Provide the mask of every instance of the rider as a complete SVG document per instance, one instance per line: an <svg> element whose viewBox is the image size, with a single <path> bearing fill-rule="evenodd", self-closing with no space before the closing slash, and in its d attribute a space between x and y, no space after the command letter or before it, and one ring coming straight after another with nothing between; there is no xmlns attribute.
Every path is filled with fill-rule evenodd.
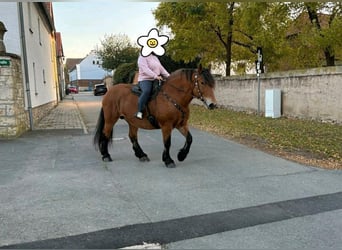
<svg viewBox="0 0 342 250"><path fill-rule="evenodd" d="M166 69L162 65L159 60L157 56L152 52L151 54L145 57L140 54L138 60L138 65L139 71L138 78L138 82L143 93L139 96L138 103L138 111L135 116L139 119L144 118L142 112L146 105L151 93L153 82L155 80L162 80L170 75Z"/></svg>

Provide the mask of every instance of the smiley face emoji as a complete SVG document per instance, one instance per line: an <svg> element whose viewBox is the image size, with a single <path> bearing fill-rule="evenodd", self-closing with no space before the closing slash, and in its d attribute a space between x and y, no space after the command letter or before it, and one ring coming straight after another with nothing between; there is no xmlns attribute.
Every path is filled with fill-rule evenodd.
<svg viewBox="0 0 342 250"><path fill-rule="evenodd" d="M162 56L165 52L165 50L163 46L167 43L169 39L168 36L163 35L159 35L159 31L155 28L154 28L149 31L149 32L147 36L140 36L137 40L138 44L142 47L141 51L141 55L145 57L149 55L153 52L155 54L159 56Z"/></svg>
<svg viewBox="0 0 342 250"><path fill-rule="evenodd" d="M151 48L156 48L158 45L158 40L154 38L150 38L149 40L148 38L147 45Z"/></svg>

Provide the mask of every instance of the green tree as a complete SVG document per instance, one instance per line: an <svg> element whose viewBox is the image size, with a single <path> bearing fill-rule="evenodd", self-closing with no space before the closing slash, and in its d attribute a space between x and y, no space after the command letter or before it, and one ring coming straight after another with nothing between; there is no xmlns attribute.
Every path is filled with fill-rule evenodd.
<svg viewBox="0 0 342 250"><path fill-rule="evenodd" d="M297 34L297 38L300 42L303 50L298 50L297 58L306 58L311 60L313 65L309 66L321 66L323 63L327 66L334 66L337 57L341 56L342 44L342 2L307 2L303 3L294 3L290 4L292 14L293 13L297 13L294 23L296 26ZM310 54L305 56L305 52Z"/></svg>
<svg viewBox="0 0 342 250"><path fill-rule="evenodd" d="M172 36L173 36L168 45L168 50L174 60L188 62L200 57L203 64L208 64L212 62L218 62L225 61L226 56L231 56L225 52L225 48L222 44L222 40L216 39L213 27L215 19L219 22L219 15L225 14L222 11L214 10L214 7L218 8L218 5L225 7L226 3L203 3L181 2L162 2L154 12L155 17L158 22L158 26L168 26L172 31ZM209 12L217 12L211 19L213 20L207 20L210 15Z"/></svg>
<svg viewBox="0 0 342 250"><path fill-rule="evenodd" d="M123 35L121 34L117 35L113 35L106 36L101 42L102 48L98 50L98 54L102 60L102 67L111 70L117 68L120 64L133 62L137 60L139 53L139 48L133 46L130 40L127 35Z"/></svg>
<svg viewBox="0 0 342 250"><path fill-rule="evenodd" d="M247 59L251 64L255 59L256 47L262 47L264 64L268 71L273 71L279 69L279 61L286 56L287 43L285 34L289 23L288 11L288 7L278 2L271 3L265 2L243 2L237 12L239 19L234 28L235 34L234 44L238 45L233 51L235 60L240 60Z"/></svg>
<svg viewBox="0 0 342 250"><path fill-rule="evenodd" d="M178 61L173 60L171 56L170 56L167 51L166 54L160 57L159 58L159 59L161 63L167 71L171 73L172 72L178 69L183 68L197 68L200 63L200 60L197 58L196 60L190 61L186 63L182 60ZM166 50L168 50L167 47Z"/></svg>
<svg viewBox="0 0 342 250"><path fill-rule="evenodd" d="M342 33L341 2L302 2L298 3L290 2L205 2L201 3L195 2L164 2L159 5L154 14L159 26L167 26L171 31L171 39L168 47L173 59L189 61L199 57L204 65L215 62L226 63L226 75L230 75L230 70L234 65L243 73L243 65L254 65L257 47L263 47L264 63L268 71L284 70L322 66L322 65L333 66L337 61L342 60Z"/></svg>
<svg viewBox="0 0 342 250"><path fill-rule="evenodd" d="M270 61L278 58L281 53L281 46L285 41L271 42L277 39L283 38L287 21L287 6L279 3L257 2L244 2L240 3L232 2L209 2L203 3L175 2L171 3L165 2L159 5L154 14L159 26L165 25L171 29L173 37L170 42L169 48L173 53L174 58L188 61L197 57L201 58L204 64L214 62L224 62L226 65L226 75L230 75L231 63L233 61L246 60L254 63L256 50L258 46L263 46L266 57Z"/></svg>
<svg viewBox="0 0 342 250"><path fill-rule="evenodd" d="M287 57L283 62L282 69L291 69L317 67L324 65L329 66L334 66L338 60L341 60L342 52L342 33L341 6L341 2L328 2L322 3L316 2L314 3L286 3L290 8L291 18L292 20L287 32L287 40L289 44L287 51Z"/></svg>

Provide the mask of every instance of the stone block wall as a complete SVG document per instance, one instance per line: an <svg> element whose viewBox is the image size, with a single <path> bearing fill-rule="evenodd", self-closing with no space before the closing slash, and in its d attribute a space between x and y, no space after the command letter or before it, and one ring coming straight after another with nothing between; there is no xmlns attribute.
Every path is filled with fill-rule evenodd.
<svg viewBox="0 0 342 250"><path fill-rule="evenodd" d="M41 119L43 118L50 113L50 111L56 107L58 103L56 102L58 101L52 101L54 102L50 102L43 105L37 106L39 107L35 107L32 109L33 123L33 129L37 126Z"/></svg>
<svg viewBox="0 0 342 250"><path fill-rule="evenodd" d="M9 66L0 66L0 138L6 138L17 137L29 128L29 123L28 114L25 110L24 90L23 86L22 74L21 61L19 57L12 55L8 56L0 56L0 60L9 61Z"/></svg>

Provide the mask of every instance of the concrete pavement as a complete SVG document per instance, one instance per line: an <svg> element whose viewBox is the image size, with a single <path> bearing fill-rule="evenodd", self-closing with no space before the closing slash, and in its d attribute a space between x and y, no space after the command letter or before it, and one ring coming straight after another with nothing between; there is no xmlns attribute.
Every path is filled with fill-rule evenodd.
<svg viewBox="0 0 342 250"><path fill-rule="evenodd" d="M140 144L152 161L140 163L133 154L127 135L128 129L122 120L114 128L115 139L110 150L114 161L110 163L102 162L99 153L94 150L92 143L92 132L85 126L75 101L67 98L43 120L36 130L26 133L15 140L0 140L0 248L117 248L146 243L156 243L167 249L223 249L308 248L342 248L342 171L318 169L284 160L195 129L191 129L194 139L188 158L183 162L176 162L177 168L167 170L161 160L162 144L160 131L139 131ZM177 152L183 145L184 139L176 130L173 134L171 155L176 159Z"/></svg>
<svg viewBox="0 0 342 250"><path fill-rule="evenodd" d="M87 128L85 125L77 106L77 102L74 99L74 94L65 96L63 101L58 104L56 108L55 108L45 117L41 120L35 129L39 130L52 129L83 129L85 133L88 133Z"/></svg>

